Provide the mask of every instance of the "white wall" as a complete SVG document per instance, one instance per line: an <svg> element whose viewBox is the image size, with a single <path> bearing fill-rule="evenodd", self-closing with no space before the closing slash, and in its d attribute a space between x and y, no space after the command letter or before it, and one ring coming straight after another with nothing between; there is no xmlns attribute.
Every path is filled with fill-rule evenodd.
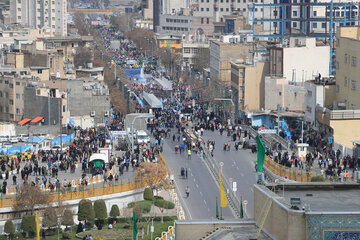
<svg viewBox="0 0 360 240"><path fill-rule="evenodd" d="M293 71L295 68L295 82L302 82L310 79L314 79L313 75L317 75L320 73L322 77L329 77L329 72L330 50L329 46L318 46L320 47L306 45L308 46L304 47L284 48L283 54L284 54L283 62L284 70L284 76L288 81L292 81L293 77Z"/></svg>

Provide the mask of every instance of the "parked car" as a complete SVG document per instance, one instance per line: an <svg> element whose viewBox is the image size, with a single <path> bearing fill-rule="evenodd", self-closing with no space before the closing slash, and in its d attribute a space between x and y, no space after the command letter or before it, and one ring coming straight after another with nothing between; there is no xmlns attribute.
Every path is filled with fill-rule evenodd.
<svg viewBox="0 0 360 240"><path fill-rule="evenodd" d="M256 150L257 145L256 140L252 139L249 140L246 140L244 144L244 148L251 149L253 148L254 145Z"/></svg>

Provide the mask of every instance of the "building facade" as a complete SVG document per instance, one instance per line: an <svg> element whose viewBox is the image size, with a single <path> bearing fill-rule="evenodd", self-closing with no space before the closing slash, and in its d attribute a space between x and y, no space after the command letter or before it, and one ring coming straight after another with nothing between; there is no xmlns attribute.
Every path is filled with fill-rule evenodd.
<svg viewBox="0 0 360 240"><path fill-rule="evenodd" d="M11 24L17 24L34 29L45 29L50 32L54 34L65 36L67 35L67 0L15 0L10 2L10 8Z"/></svg>

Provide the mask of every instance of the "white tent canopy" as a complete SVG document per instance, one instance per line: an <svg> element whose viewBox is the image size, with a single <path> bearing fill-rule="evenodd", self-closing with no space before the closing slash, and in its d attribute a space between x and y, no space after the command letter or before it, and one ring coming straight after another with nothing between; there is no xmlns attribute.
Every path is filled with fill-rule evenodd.
<svg viewBox="0 0 360 240"><path fill-rule="evenodd" d="M151 107L152 108L161 108L162 110L162 103L154 94L143 92L143 97L146 101Z"/></svg>

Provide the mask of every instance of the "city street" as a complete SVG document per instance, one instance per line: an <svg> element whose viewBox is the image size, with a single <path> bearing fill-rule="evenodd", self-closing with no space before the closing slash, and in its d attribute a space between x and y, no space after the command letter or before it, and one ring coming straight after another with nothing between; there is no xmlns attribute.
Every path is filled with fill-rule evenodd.
<svg viewBox="0 0 360 240"><path fill-rule="evenodd" d="M236 195L240 202L240 196L249 203L246 206L246 214L248 218L253 218L253 198L254 200L253 191L253 186L256 182L255 173L255 162L257 158L256 153L251 153L251 149L247 149L243 150L240 146L237 152L234 147L234 142L230 141L230 137L227 137L225 132L221 137L219 131L204 131L204 134L203 138L205 142L209 141L215 141L214 157L219 163L222 162L224 163L223 170L222 169L223 178L227 178L228 182L231 177L237 184L237 191ZM231 147L230 151L223 151L223 144L226 142L231 143Z"/></svg>
<svg viewBox="0 0 360 240"><path fill-rule="evenodd" d="M210 173L200 156L192 153L192 159L188 161L186 152L175 154L174 146L179 143L171 141L173 139L167 139L164 143L164 149L163 154L167 162L167 165L174 175L176 187L178 191L180 200L186 215L187 219L216 219L216 196L218 198L219 213L220 211L220 192L219 187ZM224 219L234 219L235 217L232 210L228 207L222 209L222 215ZM180 172L182 167L188 168L188 179L185 179L180 176ZM186 186L190 186L190 194L189 198L186 198L185 190Z"/></svg>

